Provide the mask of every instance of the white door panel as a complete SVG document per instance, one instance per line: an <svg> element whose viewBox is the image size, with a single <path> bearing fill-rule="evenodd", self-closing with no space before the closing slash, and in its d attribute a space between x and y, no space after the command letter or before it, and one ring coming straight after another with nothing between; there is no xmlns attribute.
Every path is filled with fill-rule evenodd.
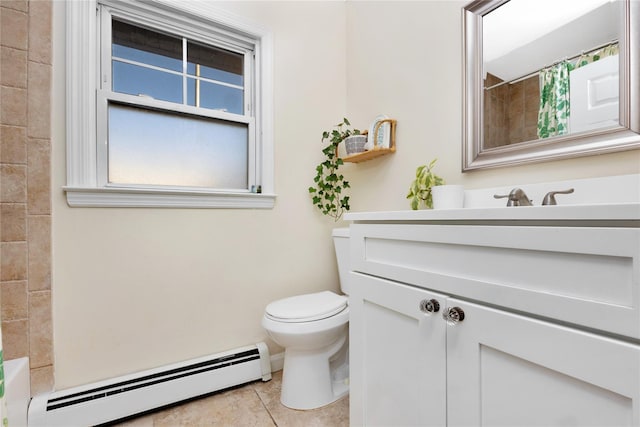
<svg viewBox="0 0 640 427"><path fill-rule="evenodd" d="M640 346L466 302L448 299L449 306L459 306L466 312L464 321L447 329L448 426L474 425L493 426L541 426L564 425L589 426L638 426L640 422L638 411L640 399Z"/></svg>
<svg viewBox="0 0 640 427"><path fill-rule="evenodd" d="M619 55L607 57L573 70L570 74L570 132L575 133L605 127L618 125L619 121Z"/></svg>
<svg viewBox="0 0 640 427"><path fill-rule="evenodd" d="M439 294L389 281L351 272L350 311L350 409L352 426L444 426L446 422L446 327L440 313L428 314L420 311L420 301L427 299L437 299L443 308L446 299Z"/></svg>

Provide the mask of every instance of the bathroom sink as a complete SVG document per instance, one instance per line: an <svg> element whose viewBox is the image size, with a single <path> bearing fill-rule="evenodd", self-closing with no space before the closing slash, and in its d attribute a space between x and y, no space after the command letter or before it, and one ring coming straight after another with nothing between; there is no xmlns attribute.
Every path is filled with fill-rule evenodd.
<svg viewBox="0 0 640 427"><path fill-rule="evenodd" d="M640 226L640 174L534 184L530 185L515 185L493 188L465 190L464 208L436 210L411 210L349 213L344 216L346 220L357 222L416 221L426 221L468 223L477 223L508 224L512 221L531 222L546 221L550 226L554 222L579 221L597 221L597 225L606 225L606 221L629 221L628 226ZM507 194L515 187L522 188L533 202L533 206L517 206L507 207L504 199L494 199L494 194ZM541 206L544 195L550 191L565 190L573 187L574 193L557 196L558 205Z"/></svg>

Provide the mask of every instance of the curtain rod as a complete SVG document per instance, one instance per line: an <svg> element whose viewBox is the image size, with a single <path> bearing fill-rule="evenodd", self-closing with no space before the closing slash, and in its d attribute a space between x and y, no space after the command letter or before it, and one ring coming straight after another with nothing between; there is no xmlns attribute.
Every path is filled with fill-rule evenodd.
<svg viewBox="0 0 640 427"><path fill-rule="evenodd" d="M540 69L522 76L513 79L509 81L504 81L483 89L488 90L499 87L505 84L513 84L525 80L538 74L543 69L551 67L566 60L572 60L581 57L581 56L598 50L611 45L618 43L618 38L613 40L599 45L591 48L576 55L556 61Z"/></svg>

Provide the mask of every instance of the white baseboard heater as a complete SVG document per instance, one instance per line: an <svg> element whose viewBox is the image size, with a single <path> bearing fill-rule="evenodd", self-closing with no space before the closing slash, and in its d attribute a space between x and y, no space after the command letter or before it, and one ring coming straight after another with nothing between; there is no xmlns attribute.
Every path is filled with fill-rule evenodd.
<svg viewBox="0 0 640 427"><path fill-rule="evenodd" d="M265 343L261 342L250 346L120 377L74 388L35 396L29 405L28 426L92 426L110 422L234 386L261 379L265 381L271 380L271 370L269 352Z"/></svg>

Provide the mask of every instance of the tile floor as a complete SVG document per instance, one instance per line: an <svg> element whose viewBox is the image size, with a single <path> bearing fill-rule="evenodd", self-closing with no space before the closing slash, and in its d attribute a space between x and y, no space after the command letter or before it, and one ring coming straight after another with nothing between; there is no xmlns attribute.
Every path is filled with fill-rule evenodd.
<svg viewBox="0 0 640 427"><path fill-rule="evenodd" d="M287 408L280 403L281 371L277 371L270 382L256 382L201 398L184 404L164 409L114 424L118 427L175 427L198 426L235 427L347 427L349 423L349 400L348 396L322 408L306 411L300 411Z"/></svg>

